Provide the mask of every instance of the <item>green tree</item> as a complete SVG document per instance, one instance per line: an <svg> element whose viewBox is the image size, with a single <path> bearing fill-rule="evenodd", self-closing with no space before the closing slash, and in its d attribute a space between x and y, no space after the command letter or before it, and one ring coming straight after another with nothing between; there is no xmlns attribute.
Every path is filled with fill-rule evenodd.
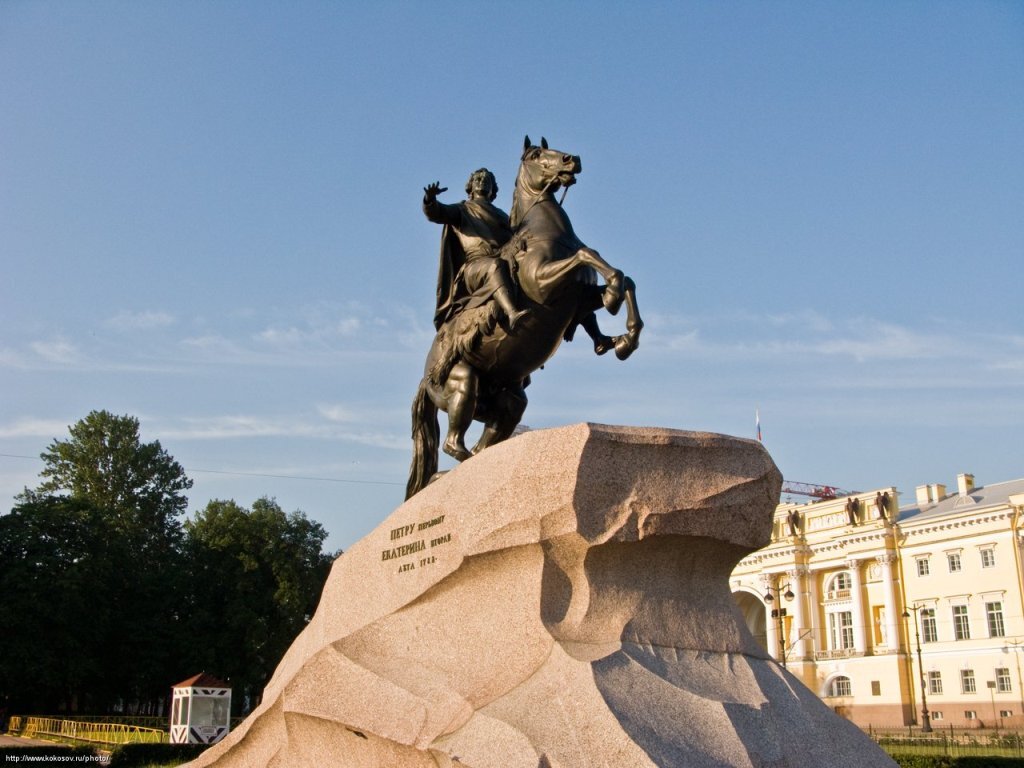
<svg viewBox="0 0 1024 768"><path fill-rule="evenodd" d="M6 701L15 712L54 712L64 709L103 707L113 695L108 670L117 661L110 656L111 604L102 598L109 590L109 530L101 513L86 502L54 497L39 497L16 506L11 513L0 517L0 701Z"/></svg>
<svg viewBox="0 0 1024 768"><path fill-rule="evenodd" d="M281 657L312 616L335 555L321 551L327 534L323 527L298 510L287 515L273 499L261 498L249 510L232 501L213 500L186 525L186 548L193 580L191 607L188 620L191 631L194 669L203 669L232 681L235 712L255 703Z"/></svg>
<svg viewBox="0 0 1024 768"><path fill-rule="evenodd" d="M142 443L137 418L95 410L71 427L69 440L55 439L41 455L44 465L41 484L17 497L25 512L48 510L45 520L55 541L73 534L67 501L91 510L91 529L103 537L89 540L88 555L93 559L102 558L102 566L90 572L88 583L67 588L69 594L81 593L89 609L109 616L101 657L115 661L104 670L110 697L101 706L110 707L119 702L130 709L151 710L166 698L168 686L175 682L176 660L183 642L179 606L184 580L181 517L189 503L184 493L192 484L181 466L156 442ZM67 566L67 553L50 564L54 568ZM75 696L79 706L85 696Z"/></svg>
<svg viewBox="0 0 1024 768"><path fill-rule="evenodd" d="M114 518L119 528L138 539L141 545L178 537L180 530L177 518L185 512L189 501L183 493L193 486L180 464L163 449L158 441L144 443L140 440L138 419L130 416L116 416L104 410L92 412L69 428L71 440L54 440L41 455L45 466L41 473L44 480L31 494L59 494L86 501Z"/></svg>

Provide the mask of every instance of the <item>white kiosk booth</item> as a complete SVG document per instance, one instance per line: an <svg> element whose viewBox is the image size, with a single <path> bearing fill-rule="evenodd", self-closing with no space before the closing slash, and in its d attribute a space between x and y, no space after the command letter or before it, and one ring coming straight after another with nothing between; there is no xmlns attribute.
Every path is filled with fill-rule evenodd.
<svg viewBox="0 0 1024 768"><path fill-rule="evenodd" d="M173 686L173 700L171 712L170 743L188 743L211 744L219 742L230 730L231 690L228 684L204 672Z"/></svg>

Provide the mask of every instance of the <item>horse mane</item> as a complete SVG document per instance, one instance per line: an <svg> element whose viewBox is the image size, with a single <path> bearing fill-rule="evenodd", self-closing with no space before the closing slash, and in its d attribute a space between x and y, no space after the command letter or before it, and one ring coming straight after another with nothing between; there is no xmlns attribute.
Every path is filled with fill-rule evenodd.
<svg viewBox="0 0 1024 768"><path fill-rule="evenodd" d="M517 229L528 208L524 205L523 198L525 193L520 190L525 188L524 171L526 152L524 152L518 171L513 193L511 210L510 211L510 225L513 231Z"/></svg>
<svg viewBox="0 0 1024 768"><path fill-rule="evenodd" d="M551 193L552 182L548 183L542 190L535 192L529 189L525 181L526 169L525 171L527 157L531 150L536 148L531 146L524 151L517 175L510 214L510 227L514 231L519 227L526 214L534 204L546 194ZM557 190L558 184L554 183Z"/></svg>

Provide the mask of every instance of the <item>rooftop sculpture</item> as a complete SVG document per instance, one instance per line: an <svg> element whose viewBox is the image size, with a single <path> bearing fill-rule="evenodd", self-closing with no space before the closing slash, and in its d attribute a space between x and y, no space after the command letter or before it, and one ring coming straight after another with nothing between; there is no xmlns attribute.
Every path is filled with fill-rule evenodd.
<svg viewBox="0 0 1024 768"><path fill-rule="evenodd" d="M443 224L435 326L437 331L412 408L413 459L405 498L419 492L437 473L439 448L461 461L511 436L526 409L529 377L552 356L563 339L570 342L581 325L592 340L598 356L614 349L617 359L626 360L637 347L643 324L637 307L634 282L579 239L555 193L574 184L581 169L580 157L549 148L545 139L536 147L526 136L509 216L492 204L498 189L492 172L482 168L474 173L465 187L470 199L448 206L437 199L447 189L434 182L424 189L423 211L429 220ZM594 312L602 308L614 315L626 304L626 333L611 338L601 332ZM475 419L484 423L483 433L471 450L465 444L465 434ZM448 413L449 429L441 445L437 410Z"/></svg>

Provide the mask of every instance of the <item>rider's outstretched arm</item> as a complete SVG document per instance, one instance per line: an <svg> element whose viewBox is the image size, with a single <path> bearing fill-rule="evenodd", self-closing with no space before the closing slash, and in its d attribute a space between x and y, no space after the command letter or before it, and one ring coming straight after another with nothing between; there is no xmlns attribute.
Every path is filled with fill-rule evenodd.
<svg viewBox="0 0 1024 768"><path fill-rule="evenodd" d="M435 182L424 188L423 209L425 215L431 222L456 226L461 224L462 217L460 205L448 205L438 202L437 196L448 189L440 187L439 183Z"/></svg>

